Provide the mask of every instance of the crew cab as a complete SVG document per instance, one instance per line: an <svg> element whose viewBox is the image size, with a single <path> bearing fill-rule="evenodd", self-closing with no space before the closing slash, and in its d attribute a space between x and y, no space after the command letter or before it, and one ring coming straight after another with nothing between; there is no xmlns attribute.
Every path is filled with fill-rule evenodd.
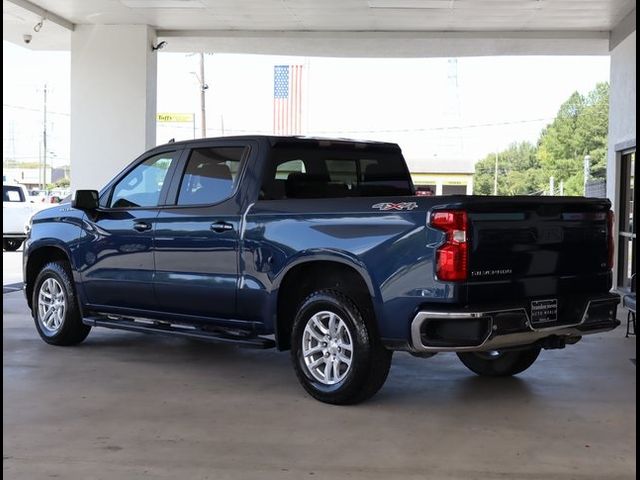
<svg viewBox="0 0 640 480"><path fill-rule="evenodd" d="M563 348L586 335L615 329L618 295L611 293L613 248L610 202L602 199L550 197L417 196L400 149L397 144L293 137L248 136L197 140L165 144L144 153L101 190L78 190L72 201L35 214L24 249L24 289L38 332L46 343L69 346L83 341L93 326L193 338L253 347L289 350L299 382L316 400L336 404L358 403L374 395L386 380L394 350L426 357L442 352L456 352L464 365L481 376L517 375L533 364L542 349Z"/></svg>

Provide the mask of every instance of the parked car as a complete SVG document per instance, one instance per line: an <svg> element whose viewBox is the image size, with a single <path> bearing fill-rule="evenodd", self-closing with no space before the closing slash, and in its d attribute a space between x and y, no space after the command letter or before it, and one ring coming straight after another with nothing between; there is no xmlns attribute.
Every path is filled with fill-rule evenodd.
<svg viewBox="0 0 640 480"><path fill-rule="evenodd" d="M65 204L35 214L24 252L25 291L38 333L47 344L72 345L83 341L92 327L104 327L291 351L292 363L300 383L316 400L336 404L356 403L374 395L386 380L394 350L426 357L442 352L456 352L464 365L481 376L517 375L532 365L542 349L562 348L578 342L584 335L611 330L620 324L615 317L619 297L611 293L613 248L611 214L609 200L560 197L417 196L399 146L386 143L280 137L248 136L172 143L152 149L133 162L100 191L78 190L71 205Z"/></svg>
<svg viewBox="0 0 640 480"><path fill-rule="evenodd" d="M47 195L46 191L37 189L33 189L28 192L29 196L29 199L31 203L40 203L44 202L47 196Z"/></svg>
<svg viewBox="0 0 640 480"><path fill-rule="evenodd" d="M20 248L26 236L25 228L35 210L34 206L31 202L26 188L20 184L11 184L3 183L3 250L8 251L14 251Z"/></svg>
<svg viewBox="0 0 640 480"><path fill-rule="evenodd" d="M54 204L61 203L63 199L64 199L70 195L70 189L51 189L47 194L47 198L44 203L50 203Z"/></svg>

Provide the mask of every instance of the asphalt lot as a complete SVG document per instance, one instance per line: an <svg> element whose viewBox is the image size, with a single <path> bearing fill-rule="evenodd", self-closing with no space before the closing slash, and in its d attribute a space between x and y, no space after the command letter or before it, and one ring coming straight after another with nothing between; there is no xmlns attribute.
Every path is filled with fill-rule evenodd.
<svg viewBox="0 0 640 480"><path fill-rule="evenodd" d="M95 329L80 347L48 347L38 338L21 291L3 295L3 472L8 479L134 479L138 478L185 479L334 479L338 478L367 479L635 479L636 463L636 395L635 338L625 339L622 328L604 335L588 337L572 348L543 352L536 365L517 378L484 380L473 375L450 353L424 360L396 353L388 382L378 395L365 404L348 407L327 406L310 399L298 385L286 353L255 351L150 335ZM3 253L3 282L19 281L20 253Z"/></svg>

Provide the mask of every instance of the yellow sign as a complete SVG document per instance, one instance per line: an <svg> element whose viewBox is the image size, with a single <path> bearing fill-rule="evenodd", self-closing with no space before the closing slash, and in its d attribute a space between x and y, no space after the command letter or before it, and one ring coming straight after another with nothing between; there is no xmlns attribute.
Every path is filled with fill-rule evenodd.
<svg viewBox="0 0 640 480"><path fill-rule="evenodd" d="M157 121L160 122L167 122L167 123L171 122L180 123L191 123L194 119L194 114L190 113L157 113Z"/></svg>

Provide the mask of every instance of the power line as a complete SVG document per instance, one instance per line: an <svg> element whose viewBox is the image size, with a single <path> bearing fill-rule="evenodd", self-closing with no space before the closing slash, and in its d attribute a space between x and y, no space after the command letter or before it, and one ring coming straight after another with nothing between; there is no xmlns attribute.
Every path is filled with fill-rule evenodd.
<svg viewBox="0 0 640 480"><path fill-rule="evenodd" d="M314 130L309 134L331 134L354 133L405 133L450 130L456 130L491 127L541 122L550 120L554 117L549 117L545 118L531 119L477 124L472 124L456 126L431 127L421 128L414 128L366 130ZM225 128L225 131L243 133L255 133L272 134L272 131L253 129L233 129ZM172 125L160 124L161 127L172 128L192 129L192 125ZM220 131L220 129L207 129L207 133L211 133Z"/></svg>
<svg viewBox="0 0 640 480"><path fill-rule="evenodd" d="M43 109L28 107L7 104L3 104L3 108L10 108L14 109L21 110L36 112L40 113L43 112ZM64 116L70 116L70 113L66 112L59 112L47 110L47 114L52 114Z"/></svg>

